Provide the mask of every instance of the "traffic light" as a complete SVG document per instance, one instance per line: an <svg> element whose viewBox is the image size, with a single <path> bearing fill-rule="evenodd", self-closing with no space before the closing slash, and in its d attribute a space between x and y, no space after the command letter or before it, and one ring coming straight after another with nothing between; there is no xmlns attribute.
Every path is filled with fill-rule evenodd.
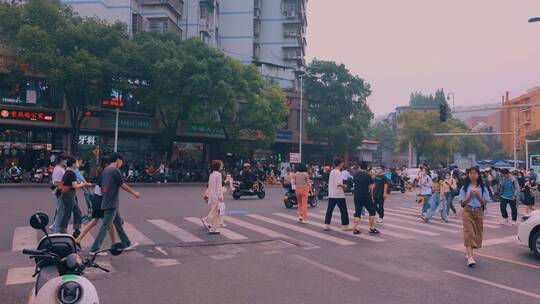
<svg viewBox="0 0 540 304"><path fill-rule="evenodd" d="M443 104L441 103L439 106L439 117L441 122L446 122L447 120L447 107Z"/></svg>
<svg viewBox="0 0 540 304"><path fill-rule="evenodd" d="M283 157L282 154L278 154L277 156L277 160L278 162L282 162L283 161Z"/></svg>

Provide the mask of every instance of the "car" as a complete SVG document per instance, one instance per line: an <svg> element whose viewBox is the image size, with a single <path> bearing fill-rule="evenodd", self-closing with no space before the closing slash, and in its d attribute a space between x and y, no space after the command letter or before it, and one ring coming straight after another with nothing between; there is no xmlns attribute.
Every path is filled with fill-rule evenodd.
<svg viewBox="0 0 540 304"><path fill-rule="evenodd" d="M540 259L540 209L522 217L523 221L519 226L518 231L518 237L519 243L523 246L528 248L533 251L537 258Z"/></svg>

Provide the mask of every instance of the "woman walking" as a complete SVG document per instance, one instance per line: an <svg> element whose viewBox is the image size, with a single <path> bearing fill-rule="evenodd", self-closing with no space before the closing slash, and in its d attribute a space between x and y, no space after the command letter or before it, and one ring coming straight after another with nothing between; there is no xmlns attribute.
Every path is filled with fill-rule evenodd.
<svg viewBox="0 0 540 304"><path fill-rule="evenodd" d="M531 179L525 184L524 191L524 199L523 203L525 206L527 215L534 211L535 198L534 195L535 193L538 189L538 185L536 181L537 180Z"/></svg>
<svg viewBox="0 0 540 304"><path fill-rule="evenodd" d="M295 185L295 192L298 205L298 219L300 223L307 223L308 198L309 192L311 187L306 165L302 163L300 163L297 168L297 172L293 175L293 185Z"/></svg>
<svg viewBox="0 0 540 304"><path fill-rule="evenodd" d="M104 217L104 212L101 208L102 195L101 188L102 183L100 175L97 179L96 184L94 188L94 193L92 196L92 209L91 219L89 223L83 227L79 236L75 240L78 247L81 248L82 241L89 232L93 228L98 224L98 221ZM113 224L109 228L109 234L112 244L117 243L116 232ZM105 160L102 169L108 166L110 164Z"/></svg>
<svg viewBox="0 0 540 304"><path fill-rule="evenodd" d="M466 249L467 266L472 267L476 266L476 260L475 262L473 249L479 249L482 247L483 233L483 220L484 216L483 207L490 201L489 190L485 185L480 175L480 171L475 167L471 167L468 171L467 178L463 187L460 191L459 200L463 209L462 217L464 238L464 245Z"/></svg>
<svg viewBox="0 0 540 304"><path fill-rule="evenodd" d="M206 194L210 210L208 215L202 218L203 225L208 229L210 234L221 234L217 227L225 225L222 218L225 210L224 198L223 179L221 172L223 169L223 164L221 160L213 160L211 163L211 173L209 178L208 187Z"/></svg>
<svg viewBox="0 0 540 304"><path fill-rule="evenodd" d="M421 216L424 217L430 207L430 201L432 194L432 180L429 171L426 167L423 167L420 172L420 176L418 181L420 188L420 193L419 193L423 198L423 205L421 213Z"/></svg>
<svg viewBox="0 0 540 304"><path fill-rule="evenodd" d="M446 202L446 214L449 215L451 209L453 211L454 215L454 217L457 217L457 212L453 204L454 196L458 190L457 186L457 182L452 175L449 172L445 173L445 177L443 187L443 192Z"/></svg>
<svg viewBox="0 0 540 304"><path fill-rule="evenodd" d="M80 233L79 229L81 228L82 215L76 200L76 190L91 185L85 181L81 182L77 182L77 177L74 171L79 167L79 163L74 157L67 157L66 162L66 171L62 179L60 190L60 196L65 212L64 216L60 220L60 229L59 233L67 233L67 228L72 212L74 215L74 236L78 237Z"/></svg>

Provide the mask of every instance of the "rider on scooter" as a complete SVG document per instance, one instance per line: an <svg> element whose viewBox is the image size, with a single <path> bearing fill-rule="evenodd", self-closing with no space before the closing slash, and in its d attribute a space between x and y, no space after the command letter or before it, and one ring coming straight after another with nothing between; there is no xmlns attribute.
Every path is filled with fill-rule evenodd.
<svg viewBox="0 0 540 304"><path fill-rule="evenodd" d="M257 177L256 175L251 168L251 165L247 162L243 164L243 168L239 176L239 180L243 185L245 190L248 190L252 188L255 181L256 181Z"/></svg>

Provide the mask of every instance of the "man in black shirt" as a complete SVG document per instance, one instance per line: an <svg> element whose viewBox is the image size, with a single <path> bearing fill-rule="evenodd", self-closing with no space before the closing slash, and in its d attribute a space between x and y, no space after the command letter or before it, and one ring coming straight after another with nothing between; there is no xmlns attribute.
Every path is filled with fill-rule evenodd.
<svg viewBox="0 0 540 304"><path fill-rule="evenodd" d="M361 216L361 211L363 207L369 212L369 233L374 234L380 233L381 232L375 228L375 218L376 212L373 200L373 180L367 171L367 162L361 161L360 168L354 175L353 182L354 180L354 202L355 206L354 225L353 234L361 234L359 228Z"/></svg>
<svg viewBox="0 0 540 304"><path fill-rule="evenodd" d="M374 187L373 196L375 207L379 216L377 220L378 223L382 223L384 216L384 202L387 196L388 192L388 181L384 175L384 171L379 168L376 172L374 180Z"/></svg>

